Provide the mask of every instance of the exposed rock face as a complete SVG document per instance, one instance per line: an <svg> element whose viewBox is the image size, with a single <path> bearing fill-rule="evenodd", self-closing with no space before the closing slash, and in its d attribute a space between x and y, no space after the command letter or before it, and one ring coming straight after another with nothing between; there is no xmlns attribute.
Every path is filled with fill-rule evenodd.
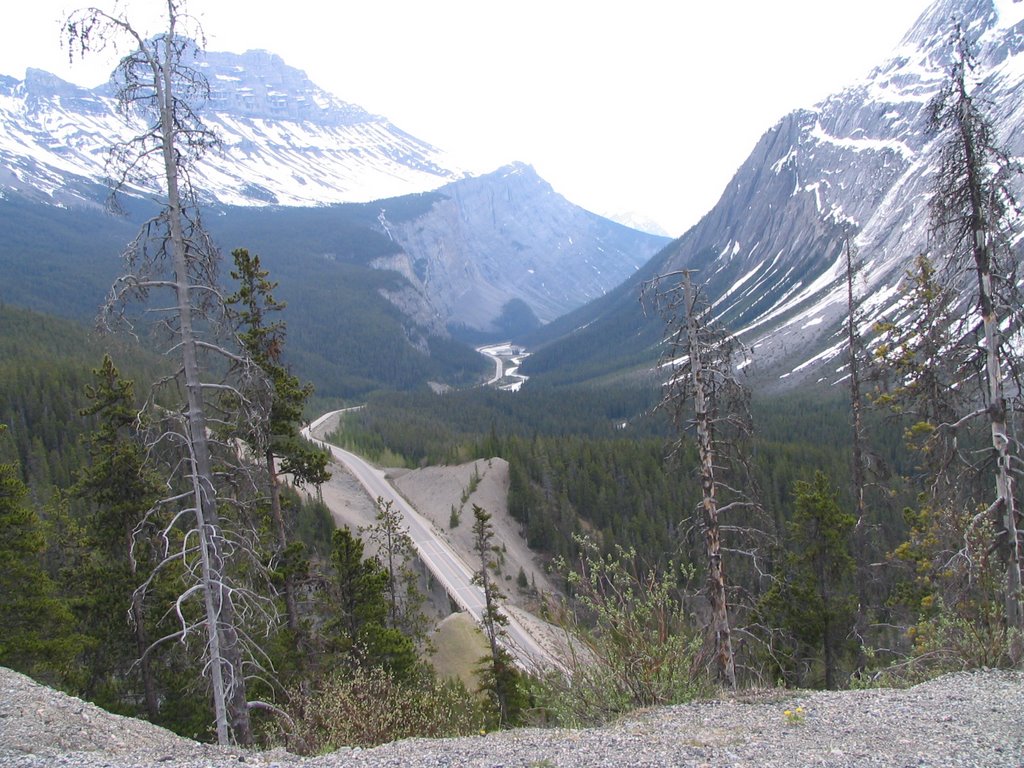
<svg viewBox="0 0 1024 768"><path fill-rule="evenodd" d="M1005 106L1020 101L1024 70L1012 57L1020 48L1023 8L1004 3L1001 16L992 0L939 0L922 16L890 59L863 80L809 110L796 110L767 132L728 186L716 207L682 239L678 251L665 262L664 268L697 267L709 280L709 295L719 300L715 310L743 334L767 363L784 362L780 375L820 370L820 364L835 357L844 349L839 325L846 312L844 246L848 236L865 264L860 290L869 322L897 311L898 285L915 255L928 250L928 201L935 171L935 138L927 129L928 105L949 72L952 19L961 17L978 46L982 66L977 93L999 108L992 115L1006 144L1024 146L1021 119Z"/></svg>
<svg viewBox="0 0 1024 768"><path fill-rule="evenodd" d="M553 319L618 285L650 258L668 239L641 233L584 211L557 194L527 166L515 165L479 178L466 178L441 151L399 130L387 120L328 94L273 53L253 50L241 55L208 51L193 63L210 84L210 97L201 110L205 123L219 138L219 148L202 159L192 182L208 204L243 206L309 206L396 198L444 187L433 208L410 221L383 205L379 224L405 251L379 260L374 266L401 272L413 286L387 297L429 335L444 335L451 326L480 331L513 332ZM0 196L5 190L50 203L97 205L106 195L110 144L129 136L110 84L96 89L81 88L40 70L29 70L24 81L0 76Z"/></svg>
<svg viewBox="0 0 1024 768"><path fill-rule="evenodd" d="M407 221L391 221L385 203L380 224L409 257L401 272L417 280L447 324L492 332L503 310L515 299L524 303L541 324L606 293L629 277L668 240L634 230L592 214L568 202L526 165L516 164L481 177L461 180L439 189L439 198L427 213ZM387 266L397 267L390 259Z"/></svg>

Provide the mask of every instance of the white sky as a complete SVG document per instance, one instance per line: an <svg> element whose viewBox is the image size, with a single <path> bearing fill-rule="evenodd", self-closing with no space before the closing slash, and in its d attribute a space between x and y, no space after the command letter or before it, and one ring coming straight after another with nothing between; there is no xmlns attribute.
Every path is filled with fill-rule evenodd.
<svg viewBox="0 0 1024 768"><path fill-rule="evenodd" d="M239 52L252 48L269 49L336 96L389 119L405 131L450 152L469 169L483 173L515 159L530 163L556 190L574 202L604 215L633 211L659 222L670 234L679 235L711 207L761 134L795 107L809 106L865 75L892 51L929 0L445 0L189 0L189 10L203 22L208 49ZM70 67L59 39L60 18L86 3L73 0L5 0L0 29L0 74L23 78L26 67L44 68L72 82L92 86L106 80L114 60L97 57ZM166 6L159 0L124 0L136 26L147 27L145 15ZM98 0L100 7L113 8L113 0Z"/></svg>

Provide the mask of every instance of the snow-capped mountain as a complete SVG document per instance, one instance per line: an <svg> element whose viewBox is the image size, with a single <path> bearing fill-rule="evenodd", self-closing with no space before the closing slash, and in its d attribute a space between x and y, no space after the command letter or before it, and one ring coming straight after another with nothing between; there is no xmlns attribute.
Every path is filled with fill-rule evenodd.
<svg viewBox="0 0 1024 768"><path fill-rule="evenodd" d="M319 207L339 203L383 201L372 227L395 244L394 253L374 259L373 266L402 273L410 287L388 292L387 298L418 325L442 336L451 328L504 333L548 321L599 296L625 280L668 240L616 224L579 208L556 193L525 164L475 178L463 173L443 152L401 131L388 121L319 89L305 74L263 50L239 54L206 52L194 64L206 77L211 93L201 112L205 123L219 138L219 146L202 158L191 182L210 207L248 206ZM135 135L124 123L110 85L86 90L40 70L29 70L23 81L0 76L0 192L49 204L97 206L107 196L108 160L113 141ZM427 204L411 204L402 197L434 190ZM276 216L281 227L299 218ZM261 243L250 240L247 246L259 252ZM363 255L353 252L341 256L361 260Z"/></svg>
<svg viewBox="0 0 1024 768"><path fill-rule="evenodd" d="M210 83L211 95L203 113L207 125L217 134L221 146L202 161L193 183L210 201L228 205L320 205L343 202L361 202L433 189L465 175L443 152L401 131L384 118L340 100L314 85L302 71L289 67L277 56L264 51L249 51L242 55L208 52L195 64ZM81 88L40 70L29 69L23 81L0 75L0 188L59 200L94 199L105 190L109 150L113 140L130 136L109 86L92 89Z"/></svg>
<svg viewBox="0 0 1024 768"><path fill-rule="evenodd" d="M616 332L632 327L633 342L654 343L656 320L641 320L635 307L638 280L680 269L696 269L717 314L753 349L757 367L783 379L836 378L845 346L840 325L847 310L844 245L849 235L865 268L857 285L868 324L883 317L898 319L901 281L914 256L928 249L928 199L935 172L936 139L926 130L928 105L949 72L953 20L960 21L978 51L977 94L993 106L989 112L1004 146L1020 157L1024 152L1024 3L1017 0L936 0L916 22L889 59L864 78L811 108L795 110L764 134L713 208L701 221L668 248L617 298L564 319L563 328L588 326L573 336ZM566 347L589 345L568 339L557 354L563 360ZM530 366L545 364L542 352L530 359Z"/></svg>

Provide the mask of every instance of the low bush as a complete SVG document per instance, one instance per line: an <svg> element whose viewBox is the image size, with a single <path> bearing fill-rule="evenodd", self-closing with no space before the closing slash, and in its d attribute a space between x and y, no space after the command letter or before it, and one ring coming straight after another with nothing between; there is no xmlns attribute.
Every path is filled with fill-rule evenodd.
<svg viewBox="0 0 1024 768"><path fill-rule="evenodd" d="M545 720L568 726L598 725L637 708L689 702L711 692L709 682L698 659L702 648L702 639L685 614L679 584L690 576L672 562L660 570L639 568L636 552L617 547L613 554L601 555L595 543L579 538L580 560L577 568L570 570L564 560L558 564L566 570L575 605L563 612L562 623L572 654L567 674L552 674L536 683L534 697Z"/></svg>
<svg viewBox="0 0 1024 768"><path fill-rule="evenodd" d="M307 754L320 754L344 747L370 747L409 737L453 737L478 733L484 723L478 703L462 684L455 681L440 681L427 672L408 683L399 683L380 668L356 668L337 672L326 678L320 686L310 692L293 694L290 714L297 725L297 735Z"/></svg>

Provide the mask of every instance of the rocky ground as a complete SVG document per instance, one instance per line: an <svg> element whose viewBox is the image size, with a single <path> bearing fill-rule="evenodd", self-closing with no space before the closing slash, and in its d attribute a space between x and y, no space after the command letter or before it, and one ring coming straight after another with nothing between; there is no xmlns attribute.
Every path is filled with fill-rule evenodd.
<svg viewBox="0 0 1024 768"><path fill-rule="evenodd" d="M116 716L32 682L29 678L0 668L0 767L127 768L137 766L200 768L245 764L259 768L355 768L464 766L486 768L701 766L761 768L884 766L1024 767L1024 673L1000 671L952 674L910 689L831 692L765 691L646 711L605 728L581 730L525 729L458 739L434 740L412 739L367 750L344 750L306 760L283 751L253 752L197 744L144 722Z"/></svg>

